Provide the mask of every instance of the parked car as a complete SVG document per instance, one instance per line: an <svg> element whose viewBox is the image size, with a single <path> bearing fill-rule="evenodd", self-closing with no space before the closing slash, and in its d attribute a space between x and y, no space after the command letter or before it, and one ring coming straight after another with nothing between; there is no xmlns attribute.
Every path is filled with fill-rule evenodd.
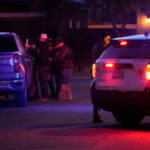
<svg viewBox="0 0 150 150"><path fill-rule="evenodd" d="M104 110L112 112L114 117L118 122L127 124L134 123L139 123L146 115L150 115L150 34L144 34L142 35L135 35L117 38L113 38L110 45L101 55L96 61L93 65L92 70L93 77L91 85L91 98L93 105L98 106Z"/></svg>
<svg viewBox="0 0 150 150"><path fill-rule="evenodd" d="M27 90L31 87L32 81L32 63L30 59L29 60L26 51L19 38L17 34L8 32L0 32L0 95L5 95L14 94L15 96L16 105L19 106L26 106L27 102Z"/></svg>

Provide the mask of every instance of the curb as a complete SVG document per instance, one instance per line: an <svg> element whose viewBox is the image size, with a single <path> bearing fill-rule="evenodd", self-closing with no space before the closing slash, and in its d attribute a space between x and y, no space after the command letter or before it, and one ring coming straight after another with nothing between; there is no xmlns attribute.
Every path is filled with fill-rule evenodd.
<svg viewBox="0 0 150 150"><path fill-rule="evenodd" d="M75 76L77 77L73 76L75 77L71 77L71 79L90 79L92 77L84 76Z"/></svg>

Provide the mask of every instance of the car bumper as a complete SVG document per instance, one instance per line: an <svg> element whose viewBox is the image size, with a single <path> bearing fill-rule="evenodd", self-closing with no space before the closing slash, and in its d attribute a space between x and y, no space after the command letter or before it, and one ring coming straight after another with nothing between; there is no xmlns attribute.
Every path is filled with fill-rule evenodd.
<svg viewBox="0 0 150 150"><path fill-rule="evenodd" d="M93 104L96 105L97 105L105 110L110 111L115 111L117 110L122 111L126 111L127 109L136 110L141 109L146 110L150 110L150 94L149 94L145 92L135 92L137 91L127 92L115 91L97 90L95 89L95 85L93 82L93 85L91 87L91 99Z"/></svg>
<svg viewBox="0 0 150 150"><path fill-rule="evenodd" d="M23 88L24 84L23 80L22 79L19 79L15 80L4 80L0 81L0 91L15 91L19 89Z"/></svg>

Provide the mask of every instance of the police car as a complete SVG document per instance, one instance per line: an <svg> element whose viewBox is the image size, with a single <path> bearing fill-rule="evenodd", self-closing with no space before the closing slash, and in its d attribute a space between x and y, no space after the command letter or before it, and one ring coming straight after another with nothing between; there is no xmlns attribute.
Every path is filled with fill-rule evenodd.
<svg viewBox="0 0 150 150"><path fill-rule="evenodd" d="M110 45L101 55L92 66L92 73L93 79L91 85L91 98L93 105L98 106L104 110L112 112L116 120L121 123L139 123L146 115L150 115L150 35L146 33L142 35L135 35L123 37L115 38L112 39Z"/></svg>

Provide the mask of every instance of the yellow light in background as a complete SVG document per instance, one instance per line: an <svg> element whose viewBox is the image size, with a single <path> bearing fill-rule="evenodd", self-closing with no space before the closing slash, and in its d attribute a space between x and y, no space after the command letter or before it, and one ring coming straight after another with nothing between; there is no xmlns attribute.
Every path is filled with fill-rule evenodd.
<svg viewBox="0 0 150 150"><path fill-rule="evenodd" d="M148 15L147 14L146 23L149 24L150 24L150 16Z"/></svg>
<svg viewBox="0 0 150 150"><path fill-rule="evenodd" d="M150 80L150 72L146 72L146 76L147 80Z"/></svg>
<svg viewBox="0 0 150 150"><path fill-rule="evenodd" d="M150 69L150 64L148 64L147 67L147 69Z"/></svg>
<svg viewBox="0 0 150 150"><path fill-rule="evenodd" d="M146 24L150 24L150 18L147 18L146 22L148 23Z"/></svg>

